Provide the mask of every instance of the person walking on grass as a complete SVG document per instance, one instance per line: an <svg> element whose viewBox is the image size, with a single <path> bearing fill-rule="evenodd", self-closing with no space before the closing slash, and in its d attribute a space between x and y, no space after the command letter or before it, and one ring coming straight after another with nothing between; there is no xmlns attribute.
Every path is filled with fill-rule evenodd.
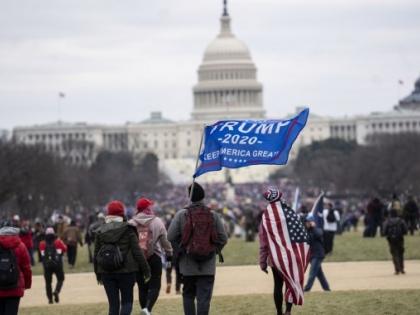
<svg viewBox="0 0 420 315"><path fill-rule="evenodd" d="M316 226L314 215L310 214L305 217L305 224L307 231L308 235L308 239L310 247L310 261L311 265L309 273L309 277L306 285L304 289L305 293L306 292L310 291L316 278L319 280L322 287L324 291L330 291L330 288L328 282L322 269L322 262L325 256L325 252L323 242L323 233L322 229Z"/></svg>
<svg viewBox="0 0 420 315"><path fill-rule="evenodd" d="M274 300L277 312L276 315L283 315L283 284L286 288L284 295L284 299L286 303L286 310L285 315L291 314L293 304L302 305L304 297L303 288L303 283L304 273L307 266L309 247L307 243L307 236L300 217L286 204L281 199L281 194L277 187L270 187L263 193L264 197L269 203L263 214L259 230L259 239L260 243L259 254L259 264L262 271L268 274L268 267L271 267L274 281Z"/></svg>
<svg viewBox="0 0 420 315"><path fill-rule="evenodd" d="M59 295L63 285L65 277L64 273L63 262L63 254L67 251L67 247L61 240L57 238L53 227L48 227L45 232L45 240L41 241L39 245L39 250L41 254L43 267L44 271L44 276L46 288L46 292L49 304L53 304L53 296L55 303L59 303ZM57 280L56 286L54 292L52 290L52 285L53 275L55 275Z"/></svg>
<svg viewBox="0 0 420 315"><path fill-rule="evenodd" d="M173 243L180 244L180 253L179 260L180 272L183 277L183 306L185 315L208 315L210 306L215 278L216 268L216 253L222 262L221 252L227 241L227 236L219 215L211 211L208 207L204 205L205 191L198 183L194 183L188 187L191 204L184 209L179 210L176 214L168 230L168 239Z"/></svg>
<svg viewBox="0 0 420 315"><path fill-rule="evenodd" d="M334 242L334 238L339 228L340 216L339 212L333 208L333 203L327 203L327 208L323 210L323 221L324 239L324 243L325 255L332 254Z"/></svg>
<svg viewBox="0 0 420 315"><path fill-rule="evenodd" d="M71 268L75 268L74 267L76 263L78 245L83 246L82 236L80 230L76 225L76 222L73 220L71 220L70 226L65 229L63 233L63 240L67 247L68 252L67 250L68 263L70 267Z"/></svg>
<svg viewBox="0 0 420 315"><path fill-rule="evenodd" d="M143 276L146 283L150 280L150 270L143 252L139 246L139 242L136 229L127 223L125 217L125 208L123 203L119 201L112 201L107 206L107 215L105 218L105 224L101 225L97 231L95 239L94 258L94 270L98 283L104 285L109 305L109 315L128 315L132 313L133 299L133 290L136 280L136 273L140 272Z"/></svg>
<svg viewBox="0 0 420 315"><path fill-rule="evenodd" d="M0 229L0 315L17 315L18 313L20 300L24 295L24 291L31 288L32 280L32 275L30 259L27 249L19 237L19 228L13 227L11 223L5 222Z"/></svg>
<svg viewBox="0 0 420 315"><path fill-rule="evenodd" d="M383 234L387 239L392 257L395 270L395 275L405 274L404 265L404 237L407 233L407 227L403 219L398 216L398 212L394 209L391 209L389 218L384 222L383 230Z"/></svg>
<svg viewBox="0 0 420 315"><path fill-rule="evenodd" d="M161 286L162 266L162 261L164 253L166 254L166 260L168 264L171 264L173 252L171 244L167 238L167 232L164 224L160 218L156 217L152 208L154 202L145 198L140 198L137 202L136 206L137 210L137 214L128 223L136 228L139 236L139 244L145 255L151 270L151 278L149 282L145 283L143 274L140 271L137 275L137 281L139 292L139 300L141 308L141 315L150 315L153 308L159 296Z"/></svg>
<svg viewBox="0 0 420 315"><path fill-rule="evenodd" d="M414 235L414 232L417 228L417 224L419 217L419 208L413 196L409 195L411 196L408 196L408 199L404 206L403 211L403 216L411 235Z"/></svg>

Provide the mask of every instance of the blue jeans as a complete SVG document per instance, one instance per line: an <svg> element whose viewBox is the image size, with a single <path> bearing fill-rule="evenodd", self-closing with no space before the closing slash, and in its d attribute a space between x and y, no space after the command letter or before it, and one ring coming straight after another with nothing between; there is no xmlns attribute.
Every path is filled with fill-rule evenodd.
<svg viewBox="0 0 420 315"><path fill-rule="evenodd" d="M130 315L132 311L133 301L133 290L136 279L136 275L133 271L133 273L125 273L103 274L102 277L102 281L105 288L106 294L108 299L109 307L109 315Z"/></svg>
<svg viewBox="0 0 420 315"><path fill-rule="evenodd" d="M321 258L313 257L311 260L311 264L308 281L304 289L306 291L310 291L316 278L319 280L322 287L324 291L330 291L330 288L327 280L323 272L321 264L322 264L323 258Z"/></svg>

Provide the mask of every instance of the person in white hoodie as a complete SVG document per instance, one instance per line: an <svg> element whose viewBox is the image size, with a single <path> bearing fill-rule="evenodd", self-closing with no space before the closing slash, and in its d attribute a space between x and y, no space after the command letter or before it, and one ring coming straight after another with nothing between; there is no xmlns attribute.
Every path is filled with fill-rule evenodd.
<svg viewBox="0 0 420 315"><path fill-rule="evenodd" d="M167 232L164 224L160 218L156 217L152 209L154 202L145 198L140 198L137 202L136 206L137 210L137 214L128 223L135 226L139 235L139 244L143 251L146 257L151 270L151 278L148 283L144 283L143 277L140 273L137 278L137 282L139 290L139 300L141 308L141 315L150 315L153 308L159 296L161 285L162 265L163 255L166 254L166 262L171 265L173 250L171 244L167 238Z"/></svg>

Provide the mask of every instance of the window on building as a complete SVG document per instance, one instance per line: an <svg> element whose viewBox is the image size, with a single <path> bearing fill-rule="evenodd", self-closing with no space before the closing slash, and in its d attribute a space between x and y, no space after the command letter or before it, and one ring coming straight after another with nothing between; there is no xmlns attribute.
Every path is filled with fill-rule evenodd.
<svg viewBox="0 0 420 315"><path fill-rule="evenodd" d="M188 147L191 146L191 141L189 138L187 141L187 145Z"/></svg>
<svg viewBox="0 0 420 315"><path fill-rule="evenodd" d="M402 122L398 122L400 123L398 124L401 129L403 127L403 123Z"/></svg>
<svg viewBox="0 0 420 315"><path fill-rule="evenodd" d="M144 149L147 149L148 148L148 144L146 141L143 146Z"/></svg>
<svg viewBox="0 0 420 315"><path fill-rule="evenodd" d="M154 148L158 148L158 141L156 140L154 140Z"/></svg>
<svg viewBox="0 0 420 315"><path fill-rule="evenodd" d="M46 135L44 133L42 136L42 140L46 140Z"/></svg>
<svg viewBox="0 0 420 315"><path fill-rule="evenodd" d="M372 125L373 130L374 129L376 128L376 124L374 122Z"/></svg>

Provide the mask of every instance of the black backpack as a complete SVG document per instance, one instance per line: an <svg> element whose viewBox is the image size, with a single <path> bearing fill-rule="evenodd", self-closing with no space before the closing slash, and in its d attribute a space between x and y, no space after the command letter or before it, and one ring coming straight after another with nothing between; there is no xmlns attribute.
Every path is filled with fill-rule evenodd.
<svg viewBox="0 0 420 315"><path fill-rule="evenodd" d="M387 230L387 235L389 239L393 240L400 239L403 235L404 233L401 222L398 220L392 223L393 224L388 225Z"/></svg>
<svg viewBox="0 0 420 315"><path fill-rule="evenodd" d="M112 272L120 269L124 266L125 258L118 245L116 244L120 241L113 243L106 243L100 248L96 258L98 265L102 267L102 269L108 272ZM122 238L123 234L120 239Z"/></svg>
<svg viewBox="0 0 420 315"><path fill-rule="evenodd" d="M335 214L333 209L329 209L328 212L327 216L326 217L327 222L332 223L336 222L337 221L336 218Z"/></svg>
<svg viewBox="0 0 420 315"><path fill-rule="evenodd" d="M5 249L0 246L0 289L12 289L18 287L19 277L19 269L17 263L16 257L14 251L11 249Z"/></svg>
<svg viewBox="0 0 420 315"><path fill-rule="evenodd" d="M43 260L44 266L47 268L52 268L60 266L61 262L61 258L59 254L58 255L57 250L54 244L55 243L51 244L47 244L45 250Z"/></svg>

